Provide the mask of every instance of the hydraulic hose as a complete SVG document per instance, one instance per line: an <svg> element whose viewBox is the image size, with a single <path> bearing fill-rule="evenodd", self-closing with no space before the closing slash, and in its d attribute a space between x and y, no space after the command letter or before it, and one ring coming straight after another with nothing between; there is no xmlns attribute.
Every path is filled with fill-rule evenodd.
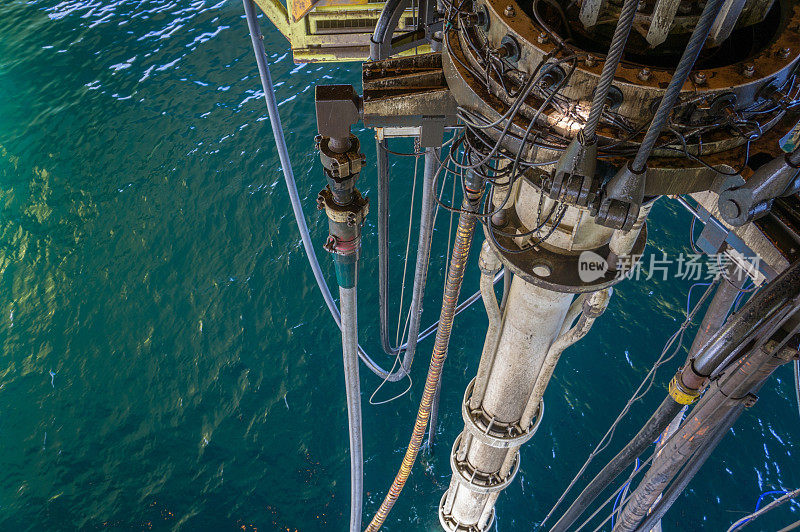
<svg viewBox="0 0 800 532"><path fill-rule="evenodd" d="M692 456L702 451L703 446L719 431L727 431L726 422L733 423L738 417L748 395L756 393L771 374L788 360L779 356L780 346L776 349L759 345L739 360L732 369L716 381L693 410L676 435L665 444L658 461L654 463L632 495L620 516L615 532L630 532L640 529L639 522L644 519L670 481L682 467L686 468ZM659 518L669 509L668 505L661 505ZM692 479L688 475L685 484ZM691 466L699 468L699 463ZM676 489L674 482L670 487Z"/></svg>
<svg viewBox="0 0 800 532"><path fill-rule="evenodd" d="M632 439L592 480L569 507L555 525L551 528L550 532L563 532L567 530L596 498L605 489L625 470L633 463L666 427L681 409L683 405L675 401L671 396L667 396L643 427Z"/></svg>
<svg viewBox="0 0 800 532"><path fill-rule="evenodd" d="M691 360L691 366L694 372L701 376L709 376L739 347L758 330L773 320L779 313L792 306L793 300L800 295L800 262L796 262L751 297L743 307L739 310L698 350L698 354Z"/></svg>
<svg viewBox="0 0 800 532"><path fill-rule="evenodd" d="M430 147L426 149L424 160L424 170L422 200L420 219L420 228L416 261L410 314L408 339L406 343L403 364L404 371L409 371L414 358L418 340L421 318L423 309L422 304L427 280L427 276L430 259L435 209L436 208L434 182L436 176L438 161L435 149Z"/></svg>
<svg viewBox="0 0 800 532"><path fill-rule="evenodd" d="M737 264L732 262L727 268L723 281L719 284L702 320L687 356L687 362L693 358L708 339L723 326L730 311L747 277L739 268ZM654 457L650 469L659 469L660 465L667 457L661 453L661 449L668 440L679 428L688 406L686 405L660 436L656 445ZM659 500L660 493L653 496L653 500ZM706 456L697 467L699 468L705 461ZM618 517L617 522L623 523Z"/></svg>
<svg viewBox="0 0 800 532"><path fill-rule="evenodd" d="M350 449L351 475L351 491L350 532L360 532L361 524L363 493L363 458L362 425L358 360L357 318L357 287L348 288L339 287L342 322L342 341L345 383Z"/></svg>
<svg viewBox="0 0 800 532"><path fill-rule="evenodd" d="M323 274L313 246L296 184L277 106L274 89L263 45L263 38L258 23L255 7L252 0L243 0L246 16L269 116L276 147L279 157L296 224L301 237L302 244L316 281L325 302L337 326L341 329L341 316ZM358 350L359 356L368 368L378 376L392 382L401 380L404 375L391 374L382 368L359 346Z"/></svg>
<svg viewBox="0 0 800 532"><path fill-rule="evenodd" d="M587 144L593 143L596 139L596 129L599 123L617 68L622 57L638 6L639 0L625 0L619 16L618 21L594 95L588 118L583 131L584 139Z"/></svg>
<svg viewBox="0 0 800 532"><path fill-rule="evenodd" d="M481 191L472 193L467 189L468 196L463 201L463 211L459 216L457 230L445 287L437 334L423 393L408 447L399 470L383 502L367 528L366 532L376 532L380 529L400 494L407 480L420 449L429 419L432 402L439 382L443 364L446 357L451 334L454 316L474 233L479 199L482 191L482 186Z"/></svg>
<svg viewBox="0 0 800 532"><path fill-rule="evenodd" d="M410 370L420 336L419 332L422 313L422 304L430 259L435 209L434 181L438 164L434 148L427 148L424 159L424 170L419 233L409 322L407 341L400 346L394 347L390 344L388 328L388 273L389 269L388 232L388 202L389 198L388 161L382 145L385 141L376 139L378 155L378 230L379 252L379 293L380 335L383 348L387 354L396 355L402 351L403 355L400 368L386 379L394 382L406 376Z"/></svg>
<svg viewBox="0 0 800 532"><path fill-rule="evenodd" d="M279 114L270 72L266 62L262 36L258 25L256 12L252 0L243 0L246 15L267 106L271 126L294 216L306 256L311 267L315 280L332 317L341 330L342 325L340 313L323 274L313 246L296 184ZM407 375L402 367L397 371L391 373L383 368L369 356L362 347L358 345L358 356L371 372L380 378L390 382L401 381ZM457 314L466 309L480 297L479 291L457 307ZM435 323L419 335L413 334L414 342L426 337L436 329L439 323ZM430 243L425 247L427 255L426 265L430 256ZM396 349L408 349L408 342ZM423 196L423 209L426 204ZM425 238L430 242L430 235ZM415 273L415 281L419 274ZM420 287L424 290L424 284Z"/></svg>
<svg viewBox="0 0 800 532"><path fill-rule="evenodd" d="M385 3L376 23L370 44L370 60L374 61L384 59L383 48L384 42L387 36L391 39L390 31L395 30L392 26L396 27L397 23L409 0L389 0Z"/></svg>
<svg viewBox="0 0 800 532"><path fill-rule="evenodd" d="M699 387L703 382L702 378L712 375L726 359L747 343L749 339L771 325L779 315L792 305L800 290L800 261L791 266L759 291L710 338L703 344L698 353L684 369L681 375L695 378ZM668 396L636 435L603 469L586 487L553 527L550 532L562 532L568 529L601 492L649 446L684 406Z"/></svg>
<svg viewBox="0 0 800 532"><path fill-rule="evenodd" d="M727 317L737 297L741 293L741 289L747 277L740 269L736 263L732 262L726 270L726 278L721 281L708 307L689 350L687 360L694 357L711 336L724 326Z"/></svg>
<svg viewBox="0 0 800 532"><path fill-rule="evenodd" d="M641 144L630 167L634 173L641 174L645 169L649 158L661 133L669 118L673 108L677 102L681 91L704 45L712 25L726 0L708 0L700 16L682 56L666 90Z"/></svg>
<svg viewBox="0 0 800 532"><path fill-rule="evenodd" d="M385 139L381 139L376 136L376 155L378 184L377 188L378 194L378 205L377 209L379 273L378 278L380 337L382 348L387 355L396 356L402 348L392 346L389 339L388 298L389 283L388 278L389 274L388 239L389 211L388 205L389 199L389 178L387 144Z"/></svg>
<svg viewBox="0 0 800 532"><path fill-rule="evenodd" d="M692 455L674 481L664 492L647 517L636 529L641 530L650 530L654 527L683 491L712 453L741 414L744 408L742 405L737 405L722 421L714 434L708 440L704 441L700 448ZM614 532L617 532L618 528L614 527Z"/></svg>

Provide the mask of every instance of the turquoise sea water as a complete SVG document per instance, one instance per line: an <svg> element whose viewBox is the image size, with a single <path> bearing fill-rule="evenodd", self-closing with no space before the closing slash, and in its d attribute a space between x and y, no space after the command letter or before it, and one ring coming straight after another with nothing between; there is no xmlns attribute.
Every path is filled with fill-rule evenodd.
<svg viewBox="0 0 800 532"><path fill-rule="evenodd" d="M348 513L349 462L339 336L314 284L295 228L271 135L240 2L191 0L13 0L0 3L0 474L0 530L344 530ZM524 449L521 473L498 502L498 531L530 530L557 498L683 319L689 281L652 279L620 284L609 308L584 341L566 353L546 394L547 414L537 435ZM794 450L800 441L800 428L788 367L778 372L663 521L665 530L720 530L752 510L761 491L800 487L800 469ZM459 317L445 368L438 445L431 456L421 456L385 530L437 530L436 507L449 478L448 449L462 426L458 407L464 388L475 372L487 320L479 304ZM265 40L296 175L323 266L334 283L330 259L321 250L327 227L313 200L324 182L314 149L314 83L359 83L359 65L294 65L285 40L264 22ZM392 479L408 440L433 342L421 342L410 393L381 407L366 402L380 381L362 369L365 427L365 513L375 512ZM375 215L366 222L360 294L362 344L380 360L377 322ZM413 174L411 159L394 159L392 214L392 287L399 292ZM688 253L688 214L663 199L652 213L649 252ZM449 216L440 212L423 323L438 317ZM657 387L618 430L617 448L663 397L663 387L680 362L676 360L659 374ZM771 531L797 519L800 505L781 508L751 528ZM358 186L375 196L375 172L367 171ZM479 274L473 260L463 293L475 291ZM405 382L380 389L376 400L402 392ZM360 131L363 144L371 146L369 131Z"/></svg>

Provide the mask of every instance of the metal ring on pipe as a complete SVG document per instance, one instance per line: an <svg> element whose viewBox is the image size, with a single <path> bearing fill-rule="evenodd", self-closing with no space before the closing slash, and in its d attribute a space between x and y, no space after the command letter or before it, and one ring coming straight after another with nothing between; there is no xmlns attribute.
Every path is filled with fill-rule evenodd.
<svg viewBox="0 0 800 532"><path fill-rule="evenodd" d="M469 472L462 466L469 463L465 461L458 461L456 458L457 451L462 439L463 433L457 437L451 450L450 465L455 479L460 483L466 486L472 492L484 494L495 493L504 490L514 479L520 467L521 457L518 449L516 452L515 464L513 468L506 478L493 484L490 476L487 484L477 484L475 478L478 473L485 477L487 475L493 475L475 471L472 474L472 478L468 478L465 474Z"/></svg>
<svg viewBox="0 0 800 532"><path fill-rule="evenodd" d="M444 506L449 492L448 488L444 493L440 501L438 510L439 520L442 527L448 532L485 532L491 529L494 523L496 514L496 509L493 507L491 511L491 515L485 528L481 529L477 525L472 525L468 527L461 525L447 514L444 513Z"/></svg>
<svg viewBox="0 0 800 532"><path fill-rule="evenodd" d="M475 378L473 378L466 388L461 410L465 426L466 431L476 439L490 447L502 449L513 447L519 447L528 441L537 431L543 417L544 409L544 403L543 398L540 398L539 408L538 413L534 422L528 430L516 436L509 435L504 432L491 431L491 427L482 428L473 417L469 407L469 401L475 382Z"/></svg>

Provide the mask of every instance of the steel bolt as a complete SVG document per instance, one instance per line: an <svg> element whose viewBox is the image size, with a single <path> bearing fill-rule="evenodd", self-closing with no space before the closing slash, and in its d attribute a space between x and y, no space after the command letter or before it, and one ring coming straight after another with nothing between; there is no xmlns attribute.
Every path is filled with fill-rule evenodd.
<svg viewBox="0 0 800 532"><path fill-rule="evenodd" d="M644 67L638 72L637 76L640 80L644 81L648 81L651 78L652 74L649 68L645 67Z"/></svg>
<svg viewBox="0 0 800 532"><path fill-rule="evenodd" d="M692 78L695 84L700 85L705 85L707 81L707 77L705 73L703 72L695 72L692 74Z"/></svg>
<svg viewBox="0 0 800 532"><path fill-rule="evenodd" d="M755 72L755 65L752 63L748 63L744 65L743 70L743 75L748 78L750 78L754 76Z"/></svg>
<svg viewBox="0 0 800 532"><path fill-rule="evenodd" d="M595 66L596 65L596 61L595 57L590 54L586 56L585 62L586 66L591 67Z"/></svg>
<svg viewBox="0 0 800 532"><path fill-rule="evenodd" d="M782 59L788 59L791 54L791 48L787 47L780 49L778 56Z"/></svg>
<svg viewBox="0 0 800 532"><path fill-rule="evenodd" d="M541 44L547 43L549 39L547 33L545 32L541 32L537 37L537 41L540 45Z"/></svg>
<svg viewBox="0 0 800 532"><path fill-rule="evenodd" d="M513 6L508 4L505 8L504 13L505 16L510 18L515 16L515 10Z"/></svg>
<svg viewBox="0 0 800 532"><path fill-rule="evenodd" d="M551 268L544 264L536 264L532 270L534 274L540 277L549 277L552 272Z"/></svg>

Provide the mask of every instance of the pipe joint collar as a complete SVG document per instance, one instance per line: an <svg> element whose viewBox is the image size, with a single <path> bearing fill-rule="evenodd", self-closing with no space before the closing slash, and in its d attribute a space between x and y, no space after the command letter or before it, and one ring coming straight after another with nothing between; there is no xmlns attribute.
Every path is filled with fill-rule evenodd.
<svg viewBox="0 0 800 532"><path fill-rule="evenodd" d="M502 449L513 447L519 447L531 439L538 429L544 414L544 401L540 399L538 414L530 426L522 430L518 423L501 423L496 421L480 407L473 410L470 406L470 400L475 382L474 377L466 389L462 404L462 417L465 424L465 431L482 443L490 447Z"/></svg>
<svg viewBox="0 0 800 532"><path fill-rule="evenodd" d="M486 525L482 527L478 524L468 525L461 524L454 518L450 512L445 511L447 500L450 496L450 489L446 490L441 499L439 505L438 513L440 523L443 529L448 532L486 532L492 528L495 518L495 508L492 507L490 516L487 520Z"/></svg>
<svg viewBox="0 0 800 532"><path fill-rule="evenodd" d="M465 433L462 432L456 439L452 448L450 458L450 464L454 479L471 491L476 493L485 494L497 493L507 488L514 479L519 470L521 458L519 451L512 451L515 453L514 464L505 478L500 477L499 472L484 472L480 471L471 465L468 460L459 460L458 455L458 450Z"/></svg>

